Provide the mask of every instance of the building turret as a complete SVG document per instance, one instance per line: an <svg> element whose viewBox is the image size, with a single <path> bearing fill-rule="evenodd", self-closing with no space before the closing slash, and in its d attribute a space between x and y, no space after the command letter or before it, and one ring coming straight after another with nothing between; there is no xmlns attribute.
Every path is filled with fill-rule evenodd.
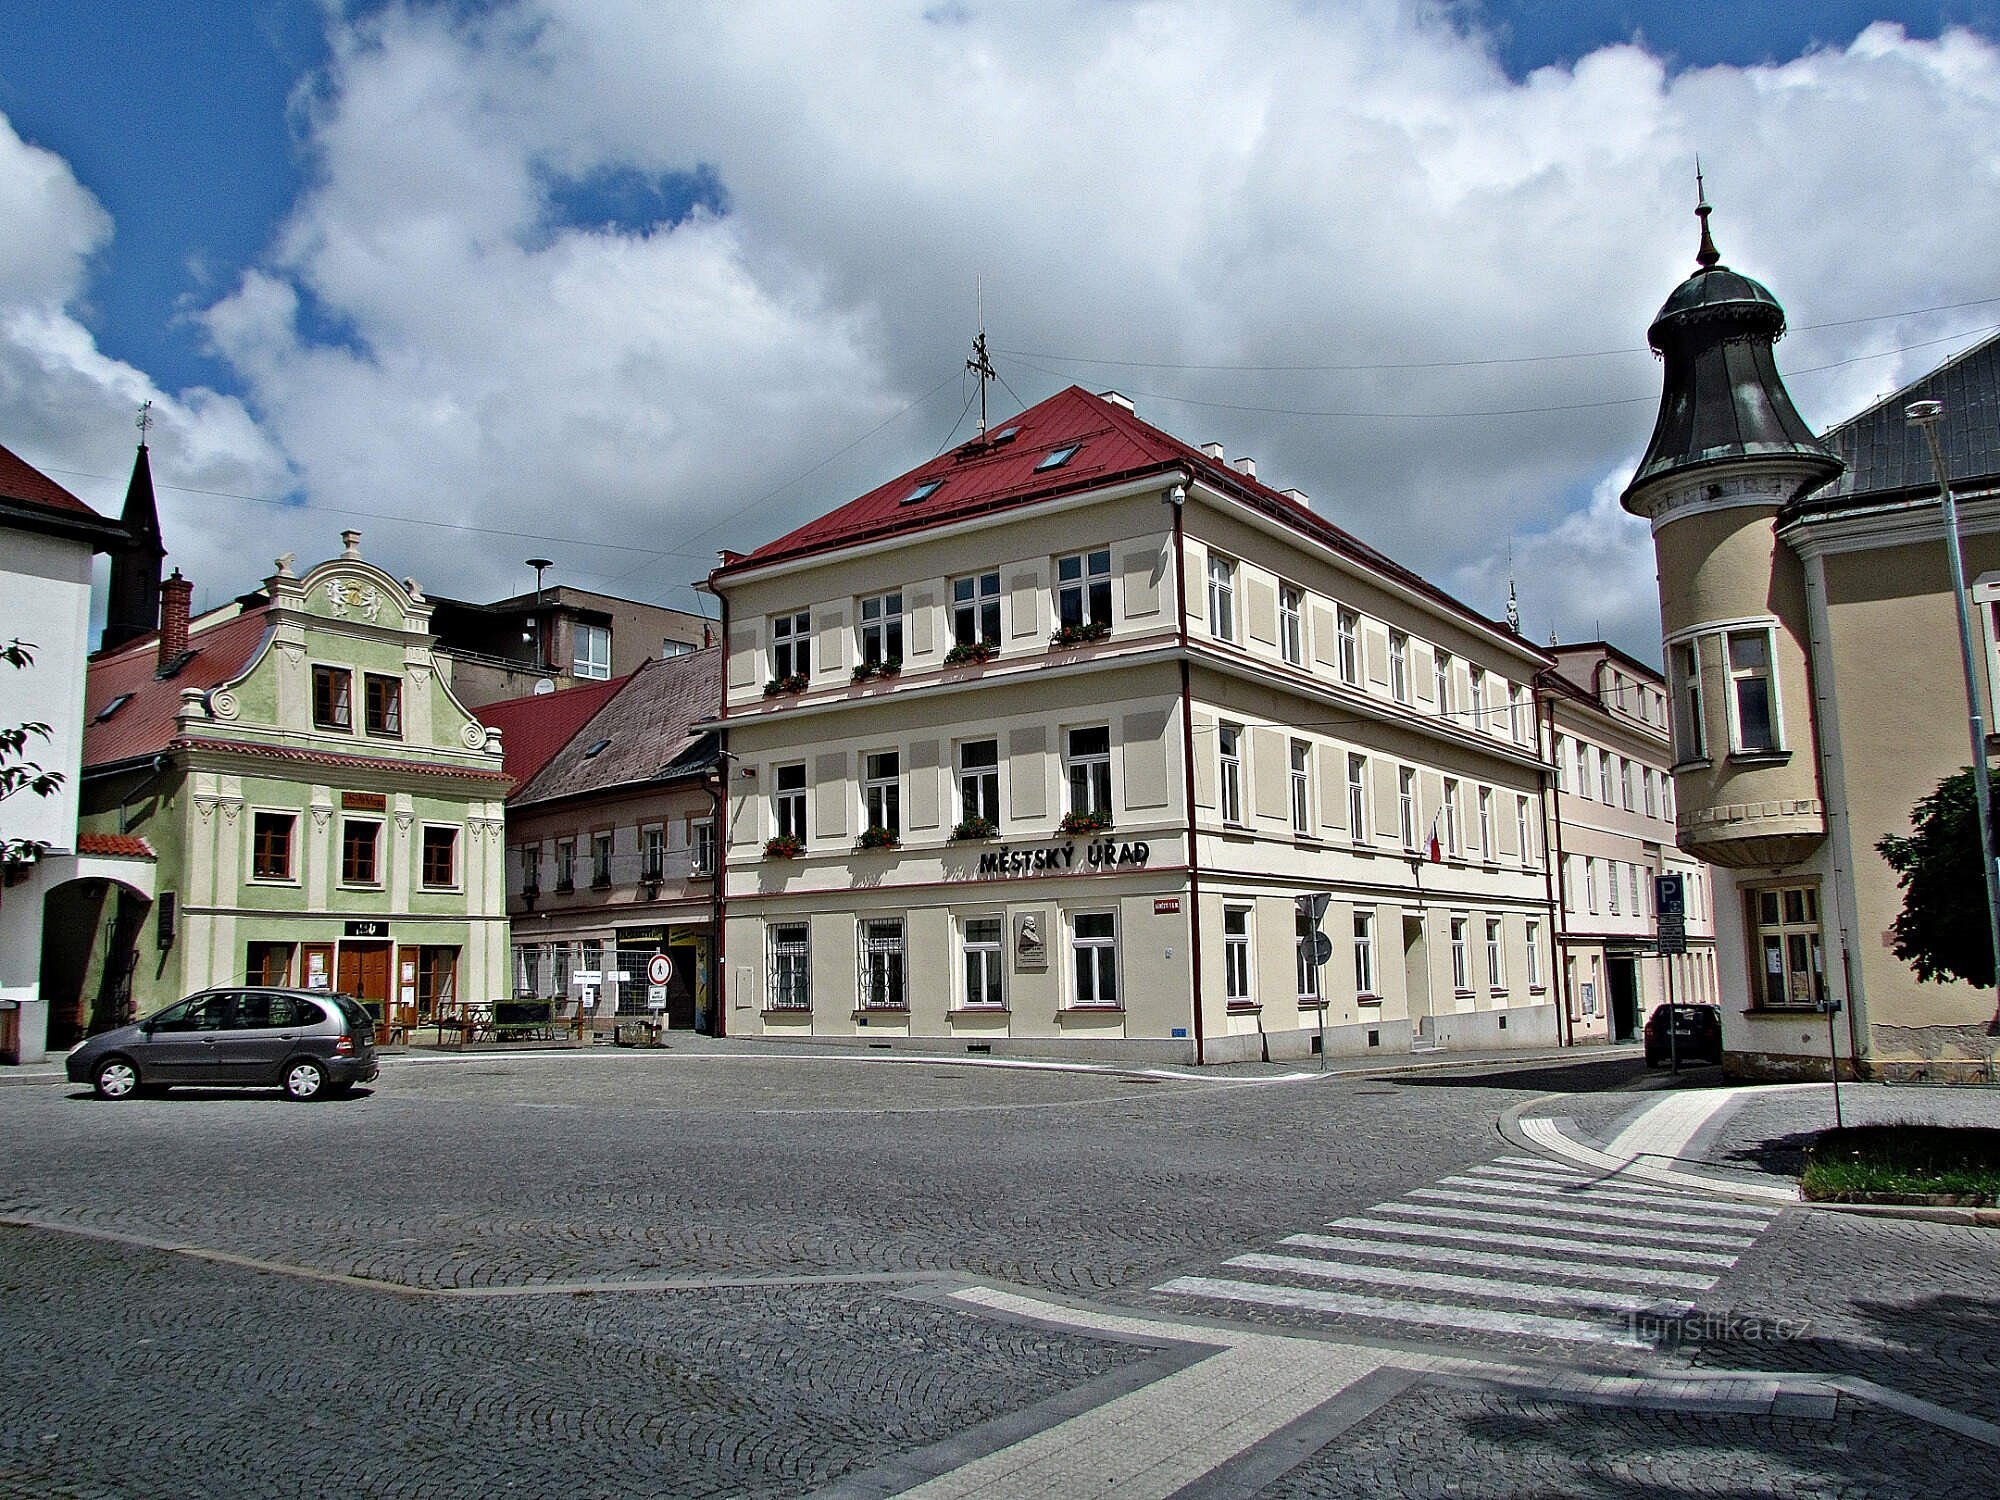
<svg viewBox="0 0 2000 1500"><path fill-rule="evenodd" d="M1675 709L1678 840L1683 850L1734 869L1784 865L1806 857L1826 834L1807 682L1804 581L1799 561L1775 536L1774 520L1783 506L1836 476L1843 466L1799 416L1774 365L1773 346L1786 327L1783 310L1767 288L1721 264L1709 228L1706 197L1695 210L1702 226L1697 270L1672 293L1649 328L1649 342L1665 361L1662 400L1651 442L1621 501L1627 510L1650 521L1655 539L1667 670Z"/></svg>
<svg viewBox="0 0 2000 1500"><path fill-rule="evenodd" d="M106 619L100 648L108 651L159 628L163 562L166 550L162 541L147 446L143 438L138 448L121 517L127 536L126 544L113 553L108 584Z"/></svg>

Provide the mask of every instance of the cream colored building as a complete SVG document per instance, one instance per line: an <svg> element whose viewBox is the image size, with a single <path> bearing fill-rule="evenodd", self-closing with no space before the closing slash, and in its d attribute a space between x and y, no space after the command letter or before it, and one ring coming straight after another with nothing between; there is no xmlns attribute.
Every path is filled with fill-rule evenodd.
<svg viewBox="0 0 2000 1500"><path fill-rule="evenodd" d="M1541 677L1545 742L1556 770L1548 836L1561 908L1560 953L1566 1042L1635 1042L1652 1008L1667 1001L1715 1003L1718 995L1713 920L1713 871L1676 847L1666 684L1657 672L1606 643L1550 647L1556 665ZM1655 878L1666 873L1682 876L1687 953L1663 957L1658 953Z"/></svg>
<svg viewBox="0 0 2000 1500"><path fill-rule="evenodd" d="M1947 409L1945 440L1988 661L1979 690L1991 725L1993 598L2000 597L2000 430L1996 430L1996 344L1989 341L1818 438L1794 411L1770 354L1785 315L1765 288L1717 263L1704 206L1700 268L1670 297L1649 333L1665 361L1665 389L1656 432L1623 502L1652 523L1659 566L1663 633L1675 718L1678 839L1682 848L1727 870L1717 889L1716 920L1728 1068L1753 1076L1826 1075L1830 1049L1863 1076L1987 1078L1995 1068L1994 995L1962 984L1922 984L1887 941L1902 895L1875 842L1908 831L1911 806L1969 760L1964 690L1936 486L1923 438L1904 421L1910 401L1939 398ZM1824 1006L1842 1007L1829 1029Z"/></svg>
<svg viewBox="0 0 2000 1500"><path fill-rule="evenodd" d="M1321 1044L1340 1053L1556 1042L1554 920L1544 858L1533 682L1548 657L1256 479L1252 462L1188 446L1139 420L1125 401L1070 388L962 447L715 571L727 643L726 1020L733 1032L1071 1054L1111 1046L1178 1061L1307 1056ZM1296 897L1323 895L1331 959L1320 969Z"/></svg>

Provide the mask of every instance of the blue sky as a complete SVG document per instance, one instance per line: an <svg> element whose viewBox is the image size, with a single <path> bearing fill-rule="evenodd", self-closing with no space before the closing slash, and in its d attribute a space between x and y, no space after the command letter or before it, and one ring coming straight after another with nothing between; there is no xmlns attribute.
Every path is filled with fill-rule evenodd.
<svg viewBox="0 0 2000 1500"><path fill-rule="evenodd" d="M1463 2L1416 13L1374 0L1306 8L1264 0L1220 6L1031 0L1003 7L618 6L571 0L444 6L393 0L332 12L301 0L13 5L0 59L0 114L28 147L20 190L47 212L53 260L0 276L0 312L33 308L36 333L0 355L0 440L115 508L135 398L158 395L155 469L179 497L168 540L223 598L242 588L246 529L317 556L338 514L364 516L381 542L466 593L510 590L528 549L556 555L570 582L679 603L717 545L749 546L923 458L950 435L977 280L1010 387L1031 402L1072 380L1139 389L1142 414L1193 441L1219 437L1320 496L1353 528L1497 613L1510 546L1544 617L1570 637L1604 628L1647 650L1644 552L1602 499L1644 443L1657 372L1639 347L1646 318L1690 262L1692 154L1705 157L1724 257L1771 282L1801 330L1783 349L1802 407L1823 424L1936 361L1992 311L1925 312L2000 292L1973 245L1992 242L2000 207L1987 187L2000 4ZM1631 585L1611 600L1568 583L1611 568ZM1891 233L1942 202L1938 242ZM625 557L588 518L648 545ZM1316 366L1290 376L1204 366Z"/></svg>

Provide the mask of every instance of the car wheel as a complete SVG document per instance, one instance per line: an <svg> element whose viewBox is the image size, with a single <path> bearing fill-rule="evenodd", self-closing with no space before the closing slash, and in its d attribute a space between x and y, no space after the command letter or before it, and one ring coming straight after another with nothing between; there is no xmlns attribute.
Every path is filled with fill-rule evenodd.
<svg viewBox="0 0 2000 1500"><path fill-rule="evenodd" d="M122 1100L132 1097L139 1092L140 1084L139 1072L135 1064L123 1056L113 1056L101 1061L94 1079L94 1090L98 1097L108 1100Z"/></svg>
<svg viewBox="0 0 2000 1500"><path fill-rule="evenodd" d="M318 1098L328 1091L325 1071L318 1063L303 1059L289 1065L284 1075L283 1085L286 1096L295 1101L310 1101Z"/></svg>

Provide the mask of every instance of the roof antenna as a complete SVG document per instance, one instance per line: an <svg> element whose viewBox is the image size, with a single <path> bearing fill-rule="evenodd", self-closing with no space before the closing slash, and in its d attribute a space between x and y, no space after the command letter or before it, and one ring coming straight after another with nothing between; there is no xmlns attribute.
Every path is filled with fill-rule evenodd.
<svg viewBox="0 0 2000 1500"><path fill-rule="evenodd" d="M136 425L141 433L141 441L139 446L144 449L147 445L147 433L156 420L151 416L152 399L147 399L142 405L136 420Z"/></svg>
<svg viewBox="0 0 2000 1500"><path fill-rule="evenodd" d="M980 280L976 278L975 289L978 329L973 344L973 358L966 361L966 368L980 378L980 415L977 439L983 439L988 429L988 386L997 377L988 354L983 323L983 290Z"/></svg>
<svg viewBox="0 0 2000 1500"><path fill-rule="evenodd" d="M1712 210L1706 198L1701 168L1698 155L1696 159L1697 175L1698 203L1695 212L1701 223L1701 240L1696 260L1703 271L1709 270L1719 263L1720 257L1712 238L1708 221Z"/></svg>
<svg viewBox="0 0 2000 1500"><path fill-rule="evenodd" d="M1506 617L1510 630L1518 637L1521 633L1521 621L1514 575L1511 539L1508 544L1508 558L1509 590Z"/></svg>

